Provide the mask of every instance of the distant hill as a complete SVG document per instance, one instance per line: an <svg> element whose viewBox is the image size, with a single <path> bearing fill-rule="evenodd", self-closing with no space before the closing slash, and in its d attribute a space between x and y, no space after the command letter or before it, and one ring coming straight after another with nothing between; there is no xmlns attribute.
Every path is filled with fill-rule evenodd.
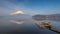
<svg viewBox="0 0 60 34"><path fill-rule="evenodd" d="M60 14L52 14L52 16L60 16Z"/></svg>
<svg viewBox="0 0 60 34"><path fill-rule="evenodd" d="M47 20L45 19L52 20L60 20L60 14L54 14L50 15L36 15L32 16L33 19L38 20Z"/></svg>

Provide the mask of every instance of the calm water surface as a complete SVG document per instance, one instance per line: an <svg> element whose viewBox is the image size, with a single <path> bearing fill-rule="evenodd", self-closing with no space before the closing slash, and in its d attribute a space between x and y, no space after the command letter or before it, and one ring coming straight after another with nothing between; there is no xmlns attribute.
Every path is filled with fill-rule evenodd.
<svg viewBox="0 0 60 34"><path fill-rule="evenodd" d="M4 33L9 34L58 34L58 33L51 31L47 29L45 30L46 29L41 29L36 26L35 23L37 23L37 21L31 20L23 20L15 19L11 19L7 18L6 20L6 18L4 19L0 18L0 33L3 34L1 33L6 34ZM42 21L47 21L51 22L53 26L60 30L60 21L54 21L48 20L44 20ZM41 22L41 21L40 20L40 22ZM16 23L15 24L15 22L16 22Z"/></svg>

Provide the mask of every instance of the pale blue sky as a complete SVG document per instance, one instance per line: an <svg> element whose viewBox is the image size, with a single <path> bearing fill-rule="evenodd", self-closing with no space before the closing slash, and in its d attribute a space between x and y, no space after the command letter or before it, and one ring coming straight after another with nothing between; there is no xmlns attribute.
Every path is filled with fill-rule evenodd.
<svg viewBox="0 0 60 34"><path fill-rule="evenodd" d="M60 13L60 0L0 0L0 15L6 15L12 12L21 10L22 11L23 11L27 14L32 14L30 15L37 14L45 14L43 15L48 14L46 15L51 14L55 14Z"/></svg>

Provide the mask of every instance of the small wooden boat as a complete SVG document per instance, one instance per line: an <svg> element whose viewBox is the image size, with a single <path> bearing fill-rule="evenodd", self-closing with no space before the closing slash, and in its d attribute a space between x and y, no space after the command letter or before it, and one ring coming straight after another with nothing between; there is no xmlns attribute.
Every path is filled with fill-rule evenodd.
<svg viewBox="0 0 60 34"><path fill-rule="evenodd" d="M60 31L56 28L53 27L55 26L51 26L53 25L49 22L37 22L39 23L35 23L39 28L46 29L53 31L60 34Z"/></svg>
<svg viewBox="0 0 60 34"><path fill-rule="evenodd" d="M38 26L44 28L51 28L51 23L49 22L40 22L35 24Z"/></svg>

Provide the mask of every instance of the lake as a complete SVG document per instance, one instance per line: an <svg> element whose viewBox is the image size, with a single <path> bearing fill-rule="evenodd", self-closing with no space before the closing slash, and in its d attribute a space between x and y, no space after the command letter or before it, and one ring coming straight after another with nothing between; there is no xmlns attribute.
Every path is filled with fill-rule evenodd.
<svg viewBox="0 0 60 34"><path fill-rule="evenodd" d="M36 26L35 23L39 22L37 21L33 20L23 20L17 19L5 18L0 18L0 34L58 34L58 33L51 31L47 29L41 29ZM60 21L56 21L48 20L41 20L40 22L43 21L47 21L51 22L51 24L59 30L60 30Z"/></svg>

